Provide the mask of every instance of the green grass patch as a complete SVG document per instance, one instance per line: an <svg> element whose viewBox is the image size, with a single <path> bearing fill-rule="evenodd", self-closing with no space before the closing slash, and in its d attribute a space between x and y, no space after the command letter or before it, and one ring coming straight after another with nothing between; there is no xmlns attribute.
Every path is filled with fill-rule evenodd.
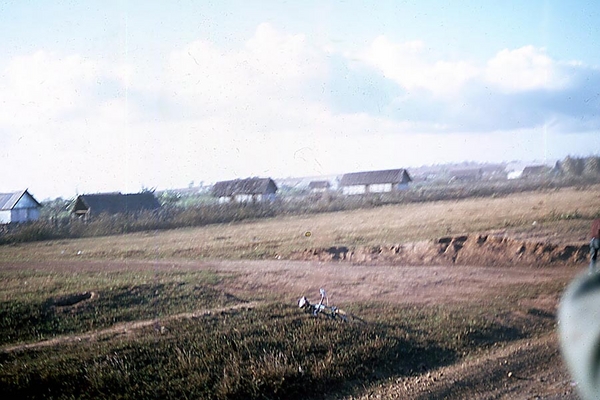
<svg viewBox="0 0 600 400"><path fill-rule="evenodd" d="M180 273L146 272L126 273L122 272L102 273L80 273L76 274L35 272L3 272L5 279L1 285L3 294L0 304L0 345L12 344L49 339L58 335L78 333L109 327L117 323L162 317L183 312L190 312L202 308L223 306L240 302L235 297L227 295L209 285L215 284L215 275L205 271ZM88 293L89 298L80 298L84 293Z"/></svg>

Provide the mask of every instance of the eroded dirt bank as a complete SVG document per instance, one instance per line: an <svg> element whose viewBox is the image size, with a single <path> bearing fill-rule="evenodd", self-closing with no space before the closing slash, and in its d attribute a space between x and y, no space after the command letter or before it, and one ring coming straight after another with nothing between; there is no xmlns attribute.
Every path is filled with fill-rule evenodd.
<svg viewBox="0 0 600 400"><path fill-rule="evenodd" d="M368 246L352 248L345 246L333 246L325 248L311 248L291 254L291 258L295 260L330 261L348 261L354 263L378 263L410 265L438 265L442 264L504 266L511 266L515 265L528 266L569 266L580 265L586 261L590 246L586 244L556 244L545 242L523 240L491 235L461 235L444 237L432 240L384 246Z"/></svg>

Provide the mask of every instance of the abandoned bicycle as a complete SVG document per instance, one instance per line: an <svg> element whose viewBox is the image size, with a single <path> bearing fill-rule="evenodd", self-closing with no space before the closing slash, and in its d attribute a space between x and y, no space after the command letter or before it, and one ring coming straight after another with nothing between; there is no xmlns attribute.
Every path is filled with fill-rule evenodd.
<svg viewBox="0 0 600 400"><path fill-rule="evenodd" d="M346 312L338 307L329 305L328 298L325 290L321 288L320 291L321 298L318 304L311 304L305 296L301 297L298 301L298 306L306 312L316 317L323 315L331 319L339 319L344 322L348 322L350 319L357 320L364 323L363 320Z"/></svg>

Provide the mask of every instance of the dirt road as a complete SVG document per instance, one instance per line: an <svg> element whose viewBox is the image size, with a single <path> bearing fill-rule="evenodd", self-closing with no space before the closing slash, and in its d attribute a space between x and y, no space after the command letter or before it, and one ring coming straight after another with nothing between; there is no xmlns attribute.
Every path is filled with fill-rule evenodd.
<svg viewBox="0 0 600 400"><path fill-rule="evenodd" d="M275 299L296 299L302 296L318 296L320 288L326 288L330 299L341 305L349 302L366 300L371 301L376 300L398 304L407 303L427 304L461 302L465 301L472 302L481 299L504 295L506 287L517 285L553 282L565 285L586 267L498 267L453 265L439 266L356 265L345 262L291 261L283 260L253 260L231 261L222 260L206 261L139 261L135 260L113 261L66 260L60 261L26 262L0 262L0 269L15 269L50 270L62 272L83 271L155 271L204 270L225 278L220 284L223 290L240 294L246 293L254 298ZM558 298L548 299L539 299L541 307L550 308L555 306Z"/></svg>

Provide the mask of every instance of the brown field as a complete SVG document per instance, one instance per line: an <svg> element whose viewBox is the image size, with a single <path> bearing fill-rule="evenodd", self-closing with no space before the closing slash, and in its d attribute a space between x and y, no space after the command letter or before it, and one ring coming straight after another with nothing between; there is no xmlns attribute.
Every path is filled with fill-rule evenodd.
<svg viewBox="0 0 600 400"><path fill-rule="evenodd" d="M468 309L480 308L484 318L513 326L545 325L554 315L562 290L585 266L518 266L499 268L483 264L418 266L376 264L362 265L346 262L290 261L289 256L305 249L338 246L392 245L433 239L449 235L492 233L522 240L533 240L559 244L586 244L590 220L600 213L600 186L596 186L516 194L503 197L388 206L373 209L302 216L294 216L232 224L85 239L49 241L0 247L1 300L13 298L22 281L10 277L16 272L31 271L30 284L60 292L78 286L72 281L65 282L64 274L105 273L107 280L114 279L115 273L124 272L144 282L164 273L202 272L205 279L220 290L256 302L276 300L291 304L301 295L316 298L320 287L327 288L331 301L358 314L365 305L389 304L418 307L455 304ZM478 349L451 365L381 380L375 384L338 394L332 398L434 398L575 399L574 388L562 364L554 331L550 329L531 337ZM44 275L36 279L35 272L58 273L57 279ZM73 338L66 336L53 340L52 346ZM140 327L150 323L140 321Z"/></svg>

